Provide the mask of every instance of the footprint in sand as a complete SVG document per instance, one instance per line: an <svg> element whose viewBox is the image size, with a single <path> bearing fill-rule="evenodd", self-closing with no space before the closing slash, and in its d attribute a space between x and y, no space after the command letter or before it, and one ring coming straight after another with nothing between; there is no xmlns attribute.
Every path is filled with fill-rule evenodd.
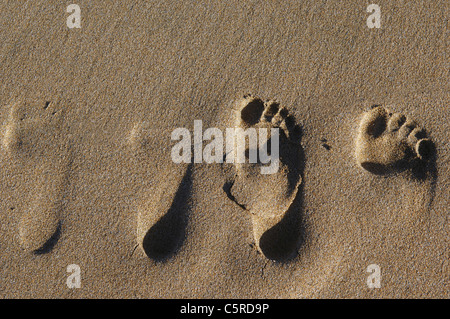
<svg viewBox="0 0 450 319"><path fill-rule="evenodd" d="M145 124L138 124L133 129L129 139L133 157L136 165L149 171L154 172L153 176L158 178L152 180L148 190L138 196L137 219L137 237L138 245L148 257L158 262L164 262L177 253L184 242L188 216L187 216L189 200L191 189L191 182L192 164L174 164L171 159L170 154L164 154L168 146L160 145L161 139L162 130L148 128Z"/></svg>
<svg viewBox="0 0 450 319"><path fill-rule="evenodd" d="M28 194L22 197L25 201L24 210L21 214L18 229L21 246L27 251L40 254L49 252L56 243L60 235L61 227L61 213L63 209L64 192L67 187L67 178L69 170L70 160L67 138L67 134L63 135L63 110L59 110L55 104L50 102L34 103L17 102L11 106L9 115L6 124L2 129L2 136L1 143L9 162L13 165L14 169L25 177Z"/></svg>
<svg viewBox="0 0 450 319"><path fill-rule="evenodd" d="M302 180L301 173L303 169L303 153L300 143L301 131L293 116L289 114L286 108L282 107L276 101L268 101L264 102L259 98L251 96L245 96L239 103L239 114L236 125L242 129L255 128L266 128L270 132L270 128L279 128L279 170L273 174L261 174L262 163L249 163L248 158L245 164L236 163L236 175L231 187L227 191L228 196L251 214L253 226L253 232L257 248L269 259L277 261L283 261L293 258L296 254L300 239L300 209L299 204L296 200ZM245 150L247 156L249 151ZM270 137L267 144L270 144Z"/></svg>
<svg viewBox="0 0 450 319"><path fill-rule="evenodd" d="M426 138L426 134L424 130L417 125L414 121L399 113L392 114L384 107L375 105L363 116L356 142L356 158L358 163L365 169L374 174L384 174L411 168L414 173L421 174L426 163L430 159L434 152L434 146L430 139Z"/></svg>

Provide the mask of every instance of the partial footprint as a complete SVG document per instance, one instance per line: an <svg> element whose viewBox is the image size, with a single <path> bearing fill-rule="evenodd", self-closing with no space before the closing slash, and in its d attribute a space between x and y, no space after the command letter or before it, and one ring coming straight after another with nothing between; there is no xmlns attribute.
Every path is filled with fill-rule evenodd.
<svg viewBox="0 0 450 319"><path fill-rule="evenodd" d="M279 168L277 172L272 174L261 174L261 167L266 166L259 161L255 163L249 163L248 158L245 163L236 163L236 176L231 188L228 192L228 196L243 208L249 211L252 217L254 238L259 251L271 260L282 261L288 260L296 255L300 239L300 205L296 200L302 180L301 174L303 167L303 152L300 144L301 130L287 110L274 101L263 102L259 97L246 96L240 101L239 108L240 112L237 121L237 127L244 129L255 128L264 128L269 131L268 136L270 136L270 129L279 128ZM272 136L267 143L272 144ZM247 157L251 151L246 149ZM269 152L272 146L268 146Z"/></svg>
<svg viewBox="0 0 450 319"><path fill-rule="evenodd" d="M365 114L360 124L360 129L356 141L356 158L359 164L365 169L375 174L383 174L398 170L403 170L409 168L413 168L415 173L420 174L424 165L432 156L434 152L434 146L430 139L426 138L426 132L413 121L402 114L398 113L391 114L385 107L374 105L372 109Z"/></svg>
<svg viewBox="0 0 450 319"><path fill-rule="evenodd" d="M50 251L56 243L60 235L61 227L61 212L63 208L64 193L67 186L67 178L69 171L70 159L67 138L63 133L63 110L58 110L54 103L47 102L30 104L23 102L18 102L11 106L9 116L6 124L2 129L2 145L10 162L14 166L16 171L24 176L27 181L27 193L22 198L25 203L25 210L21 213L18 230L21 245L25 250L39 254L46 253Z"/></svg>
<svg viewBox="0 0 450 319"><path fill-rule="evenodd" d="M174 164L169 156L161 158L164 153L160 144L162 139L160 130L150 129L144 125L140 124L135 126L129 140L132 148L134 159L137 165L146 167L152 171L155 177L146 193L139 195L137 213L137 243L148 257L158 262L164 262L175 254L184 242L188 216L187 216L189 200L189 196L191 192L191 182L192 164Z"/></svg>

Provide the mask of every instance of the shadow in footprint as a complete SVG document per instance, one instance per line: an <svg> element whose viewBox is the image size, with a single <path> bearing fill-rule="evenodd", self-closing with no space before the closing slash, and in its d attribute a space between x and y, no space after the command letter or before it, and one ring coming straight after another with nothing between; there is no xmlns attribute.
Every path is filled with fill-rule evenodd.
<svg viewBox="0 0 450 319"><path fill-rule="evenodd" d="M297 196L293 205L289 208L284 217L280 222L265 232L261 237L259 242L259 246L262 252L268 259L279 262L287 262L295 258L304 240L305 232L304 226L302 222L303 188L303 184L300 184ZM247 208L238 202L230 192L234 182L226 182L223 187L223 191L226 193L227 197L243 209Z"/></svg>
<svg viewBox="0 0 450 319"><path fill-rule="evenodd" d="M61 235L61 222L59 222L55 232L44 244L42 247L34 251L34 254L39 255L45 254L50 252L54 247L58 241Z"/></svg>
<svg viewBox="0 0 450 319"><path fill-rule="evenodd" d="M303 196L302 185L300 185L298 194L294 204L289 209L282 220L277 224L268 230L261 236L259 246L264 255L269 259L278 262L288 262L296 257L297 253L304 241L305 231L302 221L302 198Z"/></svg>
<svg viewBox="0 0 450 319"><path fill-rule="evenodd" d="M437 170L436 166L437 152L434 143L431 142L426 145L427 150L423 150L425 155L424 160L417 159L411 163L411 170L414 177L419 180L424 180L430 177L433 179L437 179Z"/></svg>
<svg viewBox="0 0 450 319"><path fill-rule="evenodd" d="M304 180L302 172L304 171L305 156L302 147L298 145L293 149L287 142L280 145L280 159L289 167L294 167L298 168L287 173L287 178L291 187L295 187L298 180L298 174L302 178L302 182L298 187L297 195L292 204L286 212L282 220L262 234L259 242L259 246L262 252L268 259L279 262L287 262L295 258L299 249L302 245L305 231L302 223L303 187ZM301 128L297 137L299 141L302 135Z"/></svg>
<svg viewBox="0 0 450 319"><path fill-rule="evenodd" d="M158 262L164 262L175 254L181 246L185 238L185 232L187 224L188 214L188 208L189 197L191 193L191 189L192 183L191 179L192 171L192 164L190 164L177 190L171 206L165 215L150 228L143 239L142 246L147 256L152 259Z"/></svg>

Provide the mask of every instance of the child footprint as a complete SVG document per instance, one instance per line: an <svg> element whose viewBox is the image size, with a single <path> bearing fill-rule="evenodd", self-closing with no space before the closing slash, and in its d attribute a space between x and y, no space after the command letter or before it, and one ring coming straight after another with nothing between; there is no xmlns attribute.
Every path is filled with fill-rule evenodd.
<svg viewBox="0 0 450 319"><path fill-rule="evenodd" d="M261 167L265 167L261 162L253 163L236 163L236 177L227 195L240 206L250 212L252 218L254 238L258 249L269 259L277 261L283 261L295 256L298 247L300 235L300 218L298 205L294 205L302 181L301 174L303 162L301 144L300 146L301 131L294 118L287 110L274 101L268 101L264 102L259 98L251 96L245 96L240 102L236 126L244 130L254 128L259 129L264 128L268 130L275 128L279 128L279 170L270 174L261 174ZM268 138L267 144L271 144L271 138ZM245 152L248 157L249 148Z"/></svg>
<svg viewBox="0 0 450 319"><path fill-rule="evenodd" d="M10 161L14 166L16 171L21 172L25 177L28 183L27 188L29 192L23 199L26 204L20 217L18 230L21 246L27 251L39 254L49 252L56 243L60 234L61 222L61 214L65 189L67 188L67 175L69 171L69 156L67 136L62 133L63 119L62 110L57 110L55 104L50 102L29 104L24 102L17 102L11 106L9 117L6 124L3 128L2 144Z"/></svg>
<svg viewBox="0 0 450 319"><path fill-rule="evenodd" d="M360 125L359 133L356 140L356 158L360 166L372 173L377 174L383 174L404 169L417 167L429 160L433 152L433 144L430 139L426 138L426 133L413 121L402 114L398 113L391 114L385 107L375 105L364 115Z"/></svg>

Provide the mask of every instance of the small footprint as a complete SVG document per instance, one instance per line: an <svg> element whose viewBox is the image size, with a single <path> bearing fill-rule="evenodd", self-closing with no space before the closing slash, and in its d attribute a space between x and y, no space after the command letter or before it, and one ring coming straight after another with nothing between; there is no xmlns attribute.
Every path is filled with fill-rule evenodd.
<svg viewBox="0 0 450 319"><path fill-rule="evenodd" d="M16 102L11 106L9 116L6 124L2 129L2 136L1 143L10 161L14 165L16 170L22 172L27 178L29 193L22 198L26 204L25 211L21 213L18 230L21 246L27 251L40 254L49 252L59 239L61 228L61 215L63 208L64 193L67 187L67 178L69 170L70 160L67 138L63 133L63 110L57 110L56 105L50 102L40 104L36 102L29 104L25 102Z"/></svg>
<svg viewBox="0 0 450 319"><path fill-rule="evenodd" d="M425 131L417 125L414 121L399 113L392 114L385 107L374 105L371 110L364 114L356 141L356 159L360 166L372 173L377 174L383 174L404 169L421 167L432 157L434 150L434 146L430 139L426 137Z"/></svg>
<svg viewBox="0 0 450 319"><path fill-rule="evenodd" d="M158 262L164 262L177 253L184 241L188 218L188 206L191 189L191 182L192 164L174 164L169 156L165 157L165 161L161 161L156 155L166 147L157 144L161 142L161 130L147 128L145 124L137 124L131 134L129 140L136 165L148 167L158 178L153 181L150 190L144 194L140 194L139 203L137 210L137 241L143 252L150 258Z"/></svg>
<svg viewBox="0 0 450 319"><path fill-rule="evenodd" d="M269 259L277 261L283 261L293 258L296 254L300 238L300 208L296 200L302 180L301 174L303 167L303 152L300 144L301 130L288 110L275 101L263 101L255 96L247 95L239 102L239 115L237 119L237 127L245 129L252 127L257 128L279 128L279 170L273 174L261 174L262 163L237 163L235 179L227 192L229 198L236 202L239 206L250 212L252 218L254 238L258 249Z"/></svg>

